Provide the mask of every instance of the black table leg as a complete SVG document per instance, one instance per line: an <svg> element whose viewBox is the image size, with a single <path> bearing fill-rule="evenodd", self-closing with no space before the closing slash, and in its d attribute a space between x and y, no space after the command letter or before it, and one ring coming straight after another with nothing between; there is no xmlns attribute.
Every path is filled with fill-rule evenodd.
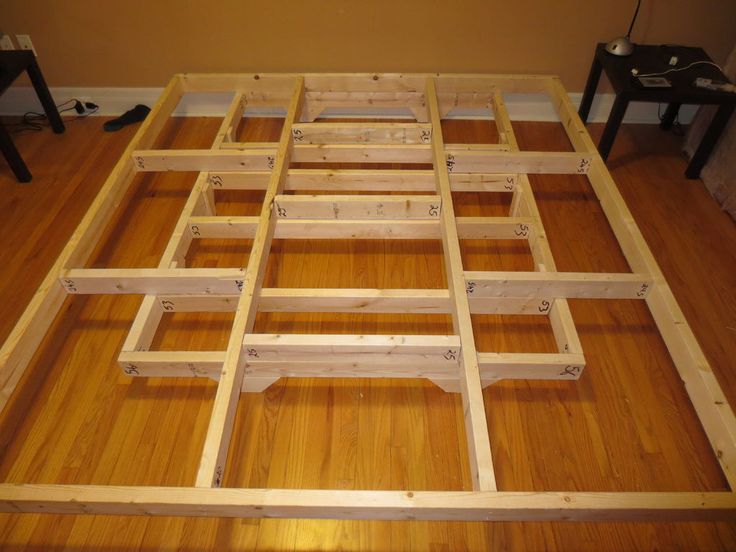
<svg viewBox="0 0 736 552"><path fill-rule="evenodd" d="M44 79L40 69L34 57L27 67L27 71L39 99L43 107L51 126L55 133L63 133L65 128L57 108Z"/></svg>
<svg viewBox="0 0 736 552"><path fill-rule="evenodd" d="M664 113L660 122L660 128L664 130L670 129L679 111L681 104L677 103L669 103Z"/></svg>
<svg viewBox="0 0 736 552"><path fill-rule="evenodd" d="M607 159L616 136L618 130L626 111L629 101L621 95L617 95L615 99L605 127L598 146L599 153L604 161Z"/></svg>
<svg viewBox="0 0 736 552"><path fill-rule="evenodd" d="M581 102L578 112L584 124L587 120L592 103L599 81L602 70L602 66L595 55L594 56Z"/></svg>
<svg viewBox="0 0 736 552"><path fill-rule="evenodd" d="M686 170L686 177L690 179L697 179L711 152L727 123L736 106L732 104L722 104L718 109L704 135Z"/></svg>
<svg viewBox="0 0 736 552"><path fill-rule="evenodd" d="M5 126L0 123L0 148L9 165L19 182L30 182L32 177L31 174L14 144Z"/></svg>

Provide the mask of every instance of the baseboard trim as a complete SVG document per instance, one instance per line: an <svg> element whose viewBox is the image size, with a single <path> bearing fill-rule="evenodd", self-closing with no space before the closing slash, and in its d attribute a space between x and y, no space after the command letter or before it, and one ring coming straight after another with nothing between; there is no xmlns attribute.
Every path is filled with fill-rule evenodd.
<svg viewBox="0 0 736 552"><path fill-rule="evenodd" d="M105 116L118 116L139 103L151 106L162 92L163 88L97 88L57 87L50 90L58 103L74 98L99 104L100 108L96 115ZM506 94L506 104L512 120L546 121L558 121L553 107L544 94ZM231 93L187 94L173 113L177 116L223 116L230 102ZM29 111L39 111L41 107L31 87L11 87L0 98L0 115L20 115ZM623 122L653 124L659 122L657 104L649 103L631 102ZM594 100L589 118L590 122L606 122L614 98L614 94L598 94ZM482 110L455 110L448 118L465 119L492 119L491 114ZM363 117L402 118L406 116L390 111L372 111L358 114ZM248 109L245 116L283 116L283 112L267 109ZM680 110L680 121L684 124L691 121L697 107L687 105ZM346 113L337 110L324 113L327 118L345 117ZM579 105L582 93L571 93L570 97L575 106Z"/></svg>

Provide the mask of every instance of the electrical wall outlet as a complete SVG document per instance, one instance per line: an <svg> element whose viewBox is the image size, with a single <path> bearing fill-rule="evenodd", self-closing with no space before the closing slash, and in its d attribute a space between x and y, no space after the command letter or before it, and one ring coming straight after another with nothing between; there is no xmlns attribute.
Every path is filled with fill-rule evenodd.
<svg viewBox="0 0 736 552"><path fill-rule="evenodd" d="M15 48L10 36L5 34L3 34L0 38L0 50L14 50Z"/></svg>
<svg viewBox="0 0 736 552"><path fill-rule="evenodd" d="M25 50L29 50L33 51L34 55L37 56L34 46L29 35L16 35L16 40L18 44L20 49Z"/></svg>

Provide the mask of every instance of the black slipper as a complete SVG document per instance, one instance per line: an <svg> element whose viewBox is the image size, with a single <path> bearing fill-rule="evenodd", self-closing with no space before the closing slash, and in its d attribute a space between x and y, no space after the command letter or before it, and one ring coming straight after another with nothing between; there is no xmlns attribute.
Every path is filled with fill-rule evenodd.
<svg viewBox="0 0 736 552"><path fill-rule="evenodd" d="M133 109L129 110L119 117L106 122L103 125L104 130L108 132L118 131L124 126L144 120L147 115L150 111L150 108L142 104L138 104Z"/></svg>

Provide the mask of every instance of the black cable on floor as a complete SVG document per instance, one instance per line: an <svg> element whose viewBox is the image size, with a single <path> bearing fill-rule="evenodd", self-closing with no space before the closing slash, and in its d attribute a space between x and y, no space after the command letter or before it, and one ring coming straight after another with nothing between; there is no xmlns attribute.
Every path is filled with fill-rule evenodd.
<svg viewBox="0 0 736 552"><path fill-rule="evenodd" d="M50 126L46 114L32 111L24 113L20 122L16 122L2 123L7 127L18 127L11 130L11 133L17 133L29 131L41 131L46 127ZM57 105L57 108L60 114L66 112L74 110L78 113L77 117L65 120L65 123L85 118L93 114L99 110L99 106L91 102L81 102L79 99L73 98ZM74 105L68 106L71 102ZM85 112L85 108L90 111Z"/></svg>

